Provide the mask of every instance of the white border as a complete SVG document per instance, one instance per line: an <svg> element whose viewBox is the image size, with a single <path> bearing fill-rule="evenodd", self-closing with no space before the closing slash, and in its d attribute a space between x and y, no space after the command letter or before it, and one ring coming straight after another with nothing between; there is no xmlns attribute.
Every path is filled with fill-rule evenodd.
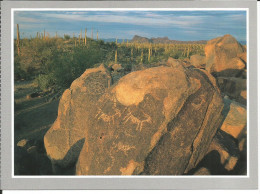
<svg viewBox="0 0 260 194"><path fill-rule="evenodd" d="M11 65L12 93L12 100L11 98L12 104L11 106L12 110L12 128L11 132L12 140L12 173L11 177L14 178L74 178L249 178L249 118L249 68L249 24L249 8L11 8ZM14 175L14 11L209 11L207 10L218 11L246 11L247 33L246 31L247 41L247 175L237 175L239 176L229 175L220 176L218 175L205 176L183 175L174 175L170 176L162 175L158 176L150 175L141 176L137 175L126 175L128 176L120 175L84 175L76 176L78 175L69 176L63 175L65 176L54 176L56 175L48 176L42 176L38 175L32 176L24 176Z"/></svg>

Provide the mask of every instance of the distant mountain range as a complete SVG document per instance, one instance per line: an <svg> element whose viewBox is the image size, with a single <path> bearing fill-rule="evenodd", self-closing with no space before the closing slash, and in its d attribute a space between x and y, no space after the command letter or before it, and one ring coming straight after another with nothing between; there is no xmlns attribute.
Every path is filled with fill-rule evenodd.
<svg viewBox="0 0 260 194"><path fill-rule="evenodd" d="M150 38L143 37L136 35L135 35L131 41L131 42L146 43L152 43L159 44L157 43L170 44L206 44L207 42L207 40L191 41L185 41L171 40L167 37L162 37L154 38L148 39Z"/></svg>
<svg viewBox="0 0 260 194"><path fill-rule="evenodd" d="M187 41L171 40L167 37L150 38L150 39L148 38L136 35L131 39L133 40L128 40L129 42L144 43L152 43L159 44L157 43L170 44L206 44L207 42L207 40L189 41ZM107 39L102 39L106 42L115 42L116 40L115 38L111 38ZM117 39L117 40L118 43L127 42L127 39ZM247 44L246 43L246 41L238 41L243 45Z"/></svg>

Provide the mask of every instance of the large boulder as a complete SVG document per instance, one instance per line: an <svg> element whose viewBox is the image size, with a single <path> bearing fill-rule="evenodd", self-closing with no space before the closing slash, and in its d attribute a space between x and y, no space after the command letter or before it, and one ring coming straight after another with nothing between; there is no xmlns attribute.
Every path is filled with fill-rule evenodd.
<svg viewBox="0 0 260 194"><path fill-rule="evenodd" d="M216 38L209 41L205 47L206 63L206 70L213 74L215 76L220 76L235 77L240 75L242 71L246 68L245 54L246 50L233 36L229 35L224 35L226 36Z"/></svg>
<svg viewBox="0 0 260 194"><path fill-rule="evenodd" d="M103 66L95 69L87 70L79 79L75 80L70 88L64 92L60 102L58 117L52 127L45 136L44 140L47 153L53 162L64 167L68 166L76 162L75 175L122 175L145 174L153 175L182 174L196 166L206 153L214 135L222 120L223 102L213 77L206 72L198 69L187 69L180 64L172 64L171 67L163 66L156 67L130 73L123 77L114 85L110 86L111 78Z"/></svg>
<svg viewBox="0 0 260 194"><path fill-rule="evenodd" d="M49 129L44 138L44 142L46 150L48 156L52 159L53 163L58 164L62 167L66 167L75 163L77 159L85 140L86 134L92 128L89 124L89 119L93 117L92 113L94 108L95 110L97 101L111 84L111 77L109 73L102 64L100 67L86 70L81 76L72 83L69 89L65 90L60 100L58 111L58 116L56 120L50 129Z"/></svg>

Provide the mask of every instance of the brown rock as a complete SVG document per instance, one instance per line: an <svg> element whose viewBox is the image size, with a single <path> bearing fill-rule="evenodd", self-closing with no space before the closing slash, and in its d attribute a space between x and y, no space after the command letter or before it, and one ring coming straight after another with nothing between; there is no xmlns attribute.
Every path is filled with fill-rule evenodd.
<svg viewBox="0 0 260 194"><path fill-rule="evenodd" d="M223 111L226 112L226 116L223 123L221 127L221 129L232 136L237 139L240 137L238 136L243 136L244 131L246 131L247 121L247 112L246 107L240 104L225 98L224 99L225 107Z"/></svg>
<svg viewBox="0 0 260 194"><path fill-rule="evenodd" d="M29 93L26 97L27 99L36 98L34 97L39 97L41 95L37 92L35 92L30 94Z"/></svg>
<svg viewBox="0 0 260 194"><path fill-rule="evenodd" d="M176 59L170 57L167 62L166 65L170 66L171 67L183 66L184 64L184 62L182 60Z"/></svg>
<svg viewBox="0 0 260 194"><path fill-rule="evenodd" d="M246 65L247 61L247 53L245 52L238 54L238 56Z"/></svg>
<svg viewBox="0 0 260 194"><path fill-rule="evenodd" d="M210 169L204 168L206 167L202 167L198 169L193 175L211 175L211 174L209 170Z"/></svg>
<svg viewBox="0 0 260 194"><path fill-rule="evenodd" d="M24 139L20 140L17 144L18 147L23 147L27 144L28 140Z"/></svg>
<svg viewBox="0 0 260 194"><path fill-rule="evenodd" d="M240 59L239 57L243 52L244 54L245 50L243 46L239 43L238 43L236 39L230 35L225 35L225 36L213 39L209 41L205 47L206 63L206 70L215 75L216 76L224 76L235 77L240 74L241 74L241 72L245 67L245 62Z"/></svg>
<svg viewBox="0 0 260 194"><path fill-rule="evenodd" d="M206 63L206 59L205 56L203 56L196 54L197 55L192 55L190 58L191 65L192 65L197 68L205 68Z"/></svg>
<svg viewBox="0 0 260 194"><path fill-rule="evenodd" d="M58 112L58 116L55 122L51 128L46 134L44 138L44 142L47 154L51 159L57 163L62 166L67 166L71 164L77 160L79 153L84 142L85 137L91 127L88 123L88 118L91 117L91 110L96 108L96 103L99 97L104 93L106 89L110 87L111 82L111 78L109 74L103 65L99 66L101 67L86 70L81 76L72 83L70 88L65 91L62 96L59 105Z"/></svg>
<svg viewBox="0 0 260 194"><path fill-rule="evenodd" d="M231 78L225 77L218 77L217 80L218 85L222 93L223 93L229 97L229 98L238 102L244 105L248 104L247 103L247 80L245 79L237 78L229 77Z"/></svg>
<svg viewBox="0 0 260 194"><path fill-rule="evenodd" d="M109 87L110 78L103 68L87 70L79 79L75 80L70 89L64 92L60 102L58 119L44 137L47 154L53 161L65 167L77 160L76 169L76 175L120 175L143 174L183 174L185 170L192 168L203 158L222 119L221 114L223 106L222 99L217 89L205 73L197 69L187 69L178 63L167 67L160 66L130 73L122 78L113 86ZM98 94L92 84L103 87Z"/></svg>
<svg viewBox="0 0 260 194"><path fill-rule="evenodd" d="M28 148L27 151L29 154L37 153L37 147L36 146L32 146Z"/></svg>
<svg viewBox="0 0 260 194"><path fill-rule="evenodd" d="M114 64L113 63L112 68L114 71L119 71L123 70L123 68L121 64Z"/></svg>

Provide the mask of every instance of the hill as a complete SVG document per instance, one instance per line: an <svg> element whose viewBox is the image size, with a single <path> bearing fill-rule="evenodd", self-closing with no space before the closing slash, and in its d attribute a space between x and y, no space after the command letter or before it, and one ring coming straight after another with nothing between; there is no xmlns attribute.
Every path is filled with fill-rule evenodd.
<svg viewBox="0 0 260 194"><path fill-rule="evenodd" d="M152 43L159 44L157 43L168 44L206 44L207 42L207 40L191 41L185 41L171 40L167 37L163 37L151 38L151 39L144 37L136 35L135 35L131 41L131 42L142 43Z"/></svg>

